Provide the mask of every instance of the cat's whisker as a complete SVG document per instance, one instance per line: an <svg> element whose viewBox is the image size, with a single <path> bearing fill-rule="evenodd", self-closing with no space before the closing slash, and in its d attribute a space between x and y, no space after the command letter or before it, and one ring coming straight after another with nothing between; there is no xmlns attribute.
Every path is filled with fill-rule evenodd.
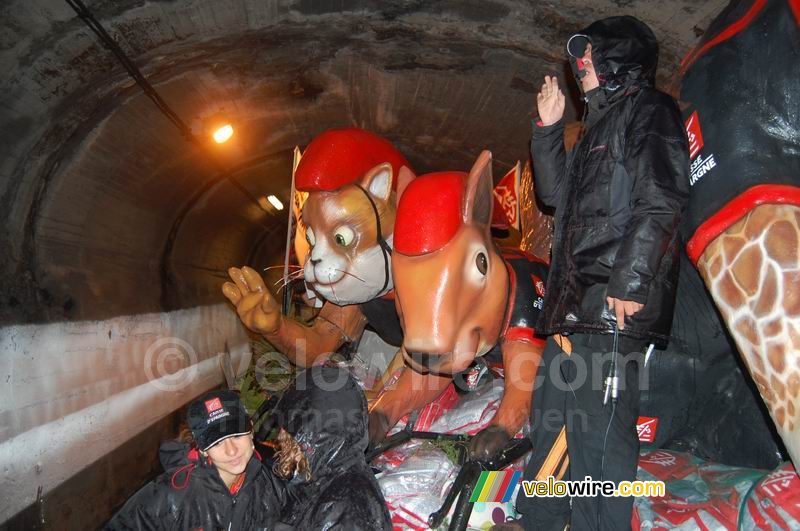
<svg viewBox="0 0 800 531"><path fill-rule="evenodd" d="M292 274L287 276L292 280L296 280L304 277L305 273L304 270L300 270Z"/></svg>
<svg viewBox="0 0 800 531"><path fill-rule="evenodd" d="M362 282L362 283L366 283L366 281L355 275L347 271L342 270L338 269L333 270L336 271L337 271L350 276Z"/></svg>
<svg viewBox="0 0 800 531"><path fill-rule="evenodd" d="M287 276L287 277L279 279L278 283L279 282L283 281L282 285L276 290L279 294L281 290L285 288L291 283L299 277L295 276L296 277L290 279L291 275Z"/></svg>
<svg viewBox="0 0 800 531"><path fill-rule="evenodd" d="M262 269L262 271L266 271L274 269L281 268L281 269L285 267L284 265L276 265L272 266L269 266ZM302 269L302 266L297 265L293 264L288 264L288 268L292 269L296 269L298 268Z"/></svg>
<svg viewBox="0 0 800 531"><path fill-rule="evenodd" d="M330 283L332 284L329 284L331 290L332 296L332 301L338 302L339 300L335 293L334 284L335 283ZM329 274L329 280L332 280L332 274Z"/></svg>
<svg viewBox="0 0 800 531"><path fill-rule="evenodd" d="M272 285L276 285L282 282L284 285L295 280L302 278L304 274L304 269L299 270L291 273L285 277L280 278Z"/></svg>

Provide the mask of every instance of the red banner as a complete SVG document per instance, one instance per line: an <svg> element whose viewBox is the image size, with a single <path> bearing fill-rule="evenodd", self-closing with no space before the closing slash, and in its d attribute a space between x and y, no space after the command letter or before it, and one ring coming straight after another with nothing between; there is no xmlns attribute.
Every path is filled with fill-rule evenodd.
<svg viewBox="0 0 800 531"><path fill-rule="evenodd" d="M494 201L492 219L492 228L498 228L505 229L510 227L520 231L519 200L519 192L520 180L522 169L520 161L498 182L493 191L493 195Z"/></svg>

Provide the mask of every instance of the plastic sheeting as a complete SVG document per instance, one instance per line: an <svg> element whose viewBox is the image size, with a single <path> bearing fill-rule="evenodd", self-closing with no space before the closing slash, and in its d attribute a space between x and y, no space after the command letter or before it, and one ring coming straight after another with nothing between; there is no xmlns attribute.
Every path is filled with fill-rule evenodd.
<svg viewBox="0 0 800 531"><path fill-rule="evenodd" d="M800 529L800 479L790 463L785 463L770 472L765 470L728 466L703 460L686 453L659 450L642 453L639 464L638 480L661 480L665 482L666 496L659 498L636 498L632 522L633 529L736 530Z"/></svg>
<svg viewBox="0 0 800 531"><path fill-rule="evenodd" d="M635 499L631 528L645 530L677 529L686 531L800 529L800 479L790 463L785 463L771 472L765 470L728 466L703 460L686 453L663 450L642 452L637 476L639 480L660 480L665 482L666 496ZM391 513L394 528L398 530L426 530L428 516L440 507L458 470L445 453L429 442L410 442L395 453L394 460L401 454L405 457L398 465L388 464L389 468L379 476L379 481ZM516 491L508 503L474 503L468 530L485 530L496 524L511 521L518 517L513 507ZM448 517L439 529L447 529Z"/></svg>
<svg viewBox="0 0 800 531"><path fill-rule="evenodd" d="M427 522L429 515L440 508L460 468L435 442L412 440L385 453L372 462L383 471L377 477L390 510L395 529L428 530ZM461 396L451 386L435 401L421 411L414 426L415 430L454 434L474 434L486 427L494 416L503 394L503 380L494 380L472 393ZM469 529L488 529L492 525L517 518L512 504L513 503L476 503L470 520ZM521 460L511 465L510 470L523 470L526 460ZM403 420L393 429L394 433L406 425L407 418ZM447 529L449 522L448 516L440 528ZM527 433L520 432L517 436L522 437Z"/></svg>

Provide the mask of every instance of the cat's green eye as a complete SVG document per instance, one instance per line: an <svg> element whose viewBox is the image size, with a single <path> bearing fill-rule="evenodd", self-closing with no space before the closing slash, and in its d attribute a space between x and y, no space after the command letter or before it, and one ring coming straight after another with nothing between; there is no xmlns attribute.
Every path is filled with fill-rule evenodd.
<svg viewBox="0 0 800 531"><path fill-rule="evenodd" d="M306 231L306 239L309 244L313 247L315 244L315 238L314 233L311 227L308 227Z"/></svg>
<svg viewBox="0 0 800 531"><path fill-rule="evenodd" d="M346 226L342 226L335 230L334 239L337 245L342 247L346 247L350 245L353 241L355 237L355 234L352 229Z"/></svg>

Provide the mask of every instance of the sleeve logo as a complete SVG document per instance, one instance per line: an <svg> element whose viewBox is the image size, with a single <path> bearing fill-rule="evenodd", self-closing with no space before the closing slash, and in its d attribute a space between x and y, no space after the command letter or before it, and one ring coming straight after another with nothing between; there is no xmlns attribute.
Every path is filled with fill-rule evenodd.
<svg viewBox="0 0 800 531"><path fill-rule="evenodd" d="M685 126L689 143L689 149L690 161L694 159L700 151L704 145L699 120L698 112L694 111L687 121L685 122Z"/></svg>

